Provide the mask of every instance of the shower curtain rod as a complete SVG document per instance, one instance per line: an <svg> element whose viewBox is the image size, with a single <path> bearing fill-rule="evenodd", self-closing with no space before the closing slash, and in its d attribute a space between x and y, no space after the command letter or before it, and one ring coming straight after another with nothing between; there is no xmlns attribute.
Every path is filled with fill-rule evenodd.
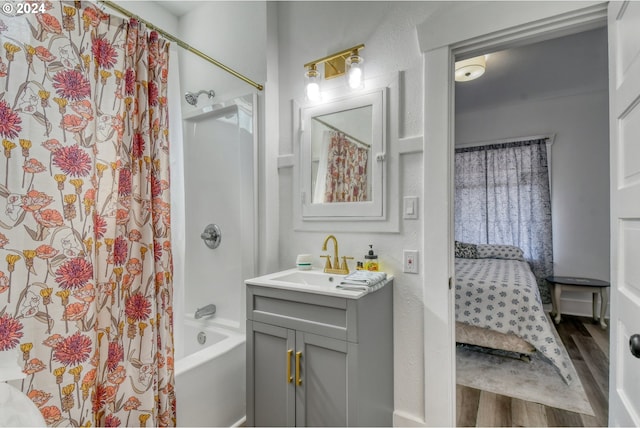
<svg viewBox="0 0 640 428"><path fill-rule="evenodd" d="M313 117L312 119L318 122L334 131L342 133L344 135L354 142L363 146L367 148L367 149L371 147L370 145L352 136L322 120L317 117Z"/></svg>
<svg viewBox="0 0 640 428"><path fill-rule="evenodd" d="M130 18L134 18L143 23L152 30L156 31L166 38L176 43L180 47L194 54L218 67L231 74L239 79L261 91L264 89L264 86L250 79L222 63L207 55L172 35L125 9L112 1L104 0L99 0L98 3L103 4L121 13Z"/></svg>

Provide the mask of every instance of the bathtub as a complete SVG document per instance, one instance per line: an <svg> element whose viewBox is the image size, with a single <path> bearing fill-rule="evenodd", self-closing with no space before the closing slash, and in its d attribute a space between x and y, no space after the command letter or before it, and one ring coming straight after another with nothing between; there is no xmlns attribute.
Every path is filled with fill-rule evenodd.
<svg viewBox="0 0 640 428"><path fill-rule="evenodd" d="M245 347L246 337L244 333L208 320L185 318L184 325L183 349L176 350L175 381L177 408L177 426L198 426L203 427L236 426L244 423L246 414L245 369ZM205 339L202 345L199 340Z"/></svg>

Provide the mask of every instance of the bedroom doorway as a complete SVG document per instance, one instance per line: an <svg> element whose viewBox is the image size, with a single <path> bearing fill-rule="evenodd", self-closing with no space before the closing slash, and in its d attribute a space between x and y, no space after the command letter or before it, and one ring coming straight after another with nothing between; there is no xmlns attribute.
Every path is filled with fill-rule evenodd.
<svg viewBox="0 0 640 428"><path fill-rule="evenodd" d="M475 199L465 210L470 211L481 209L489 212L479 220L484 225L470 228L489 228L488 224L498 222L493 215L498 209L489 200L504 198L504 188L491 196L487 188L478 194L477 186L500 183L502 187L518 186L525 181L521 154L513 153L513 144L545 139L554 141L542 160L547 170L552 237L552 274L609 280L609 184L607 28L601 27L539 42L486 53L486 73L476 80L456 83L454 124L456 149L452 159L457 169L470 168L469 176L479 175L478 183L455 172L452 187L457 191L455 216L461 216L459 196L464 193ZM512 358L527 354L526 345L517 341L504 346L506 338L456 326L456 341L467 344L457 349L458 384L456 390L456 426L506 426L607 425L608 417L609 329L603 330L588 317L591 312L591 299L585 294L562 294L562 321L555 327L547 315L551 332L571 362L571 376L578 377L580 386L564 390L562 381L552 390L548 385L560 379L561 370L536 359L536 352L532 352L528 363ZM493 318L492 324L509 323L508 301L517 300L518 296L501 298L501 284L522 273L508 273L505 266L522 263L516 259L530 257L532 252L528 241L522 255L511 249L479 247L475 244L519 244L521 231L491 233L483 229L480 237L459 232L461 222L455 217L456 258L454 266L460 287L456 288L456 310L467 313L467 320ZM510 368L520 374L532 367L538 375L545 369L549 380L523 391L513 382L513 376L500 377L501 370L490 372L487 368ZM496 166L500 157L480 153L488 143L493 151L511 149L504 157L514 157L520 178L510 182ZM483 296L468 295L469 277L459 280L463 273L470 275L495 276L497 281L478 286ZM549 294L543 293L545 313L550 310ZM478 266L480 259L491 259L488 267ZM512 316L528 322L528 317L518 313ZM532 323L526 327L535 330L544 328ZM500 348L498 352L486 352L486 348ZM507 202L510 210L514 210L513 202Z"/></svg>

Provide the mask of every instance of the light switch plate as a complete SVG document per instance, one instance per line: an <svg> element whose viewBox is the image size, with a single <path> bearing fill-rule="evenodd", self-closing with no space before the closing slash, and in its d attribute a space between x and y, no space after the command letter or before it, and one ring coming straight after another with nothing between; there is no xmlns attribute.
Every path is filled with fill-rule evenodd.
<svg viewBox="0 0 640 428"><path fill-rule="evenodd" d="M412 273L416 274L419 272L418 267L418 250L403 250L403 273Z"/></svg>
<svg viewBox="0 0 640 428"><path fill-rule="evenodd" d="M403 219L418 219L418 197L414 196L405 196L403 200Z"/></svg>

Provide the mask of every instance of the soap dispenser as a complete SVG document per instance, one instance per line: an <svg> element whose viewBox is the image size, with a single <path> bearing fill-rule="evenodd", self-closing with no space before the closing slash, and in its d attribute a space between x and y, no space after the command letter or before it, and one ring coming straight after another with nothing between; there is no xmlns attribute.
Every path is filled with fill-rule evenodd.
<svg viewBox="0 0 640 428"><path fill-rule="evenodd" d="M365 260L364 269L370 271L379 271L378 256L374 253L373 249L373 245L371 243L369 246L370 248L368 252L369 253L365 255Z"/></svg>

